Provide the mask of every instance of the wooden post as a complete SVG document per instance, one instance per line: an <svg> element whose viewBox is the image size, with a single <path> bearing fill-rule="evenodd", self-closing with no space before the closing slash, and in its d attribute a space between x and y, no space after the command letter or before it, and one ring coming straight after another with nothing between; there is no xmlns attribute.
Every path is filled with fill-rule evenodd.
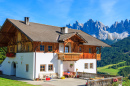
<svg viewBox="0 0 130 86"><path fill-rule="evenodd" d="M64 45L64 51L63 51L65 54L65 42Z"/></svg>

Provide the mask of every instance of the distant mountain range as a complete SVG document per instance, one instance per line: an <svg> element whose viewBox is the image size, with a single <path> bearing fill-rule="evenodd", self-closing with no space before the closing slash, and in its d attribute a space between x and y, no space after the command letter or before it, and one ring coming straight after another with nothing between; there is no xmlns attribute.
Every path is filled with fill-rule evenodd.
<svg viewBox="0 0 130 86"><path fill-rule="evenodd" d="M124 38L128 37L130 33L130 20L126 19L124 22L123 20L120 22L116 22L112 25L110 27L106 26L102 23L99 21L94 21L91 19L88 20L88 21L83 24L82 24L77 21L75 23L74 22L72 26L71 24L66 25L66 27L74 29L81 30L101 40L109 44L111 44L115 42Z"/></svg>

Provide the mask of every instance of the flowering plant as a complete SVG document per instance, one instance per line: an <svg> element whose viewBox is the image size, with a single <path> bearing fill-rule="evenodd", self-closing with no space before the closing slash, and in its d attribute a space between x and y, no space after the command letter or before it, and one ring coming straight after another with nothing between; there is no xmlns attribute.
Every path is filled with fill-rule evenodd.
<svg viewBox="0 0 130 86"><path fill-rule="evenodd" d="M117 82L118 81L117 77L116 79L113 79L113 82Z"/></svg>

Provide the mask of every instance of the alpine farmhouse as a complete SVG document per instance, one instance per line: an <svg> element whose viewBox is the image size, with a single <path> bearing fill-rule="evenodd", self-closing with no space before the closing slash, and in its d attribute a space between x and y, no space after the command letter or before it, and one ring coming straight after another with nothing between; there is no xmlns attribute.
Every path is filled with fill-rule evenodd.
<svg viewBox="0 0 130 86"><path fill-rule="evenodd" d="M59 77L59 78L63 76L65 72L70 72L74 74L77 72L96 73L97 73L97 60L101 60L101 48L104 47L111 47L111 46L95 38L80 30L70 29L66 27L60 27L42 24L37 23L29 22L29 17L25 17L24 21L11 19L6 19L0 31L0 47L4 49L3 47L7 47L7 51L5 50L6 54L6 58L1 65L1 69L3 72L3 74L10 75L14 75L17 77L25 78L35 80L33 79L39 78L40 75L53 75L53 77Z"/></svg>

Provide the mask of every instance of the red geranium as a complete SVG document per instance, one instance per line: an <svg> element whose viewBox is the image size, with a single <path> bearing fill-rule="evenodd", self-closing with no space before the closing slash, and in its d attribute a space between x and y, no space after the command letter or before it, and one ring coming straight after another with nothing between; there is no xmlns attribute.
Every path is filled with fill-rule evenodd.
<svg viewBox="0 0 130 86"><path fill-rule="evenodd" d="M11 52L10 53L6 53L6 57L15 57L15 53Z"/></svg>

